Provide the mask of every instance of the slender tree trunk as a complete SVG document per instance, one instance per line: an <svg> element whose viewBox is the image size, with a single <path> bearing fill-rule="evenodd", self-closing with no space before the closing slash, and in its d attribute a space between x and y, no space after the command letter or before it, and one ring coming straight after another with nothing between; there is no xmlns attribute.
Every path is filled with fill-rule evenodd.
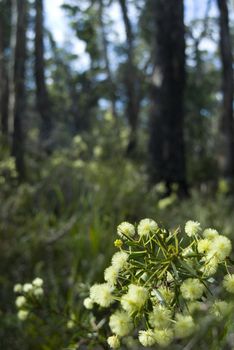
<svg viewBox="0 0 234 350"><path fill-rule="evenodd" d="M5 62L3 66L4 68L2 78L2 84L1 103L1 115L2 133L3 135L6 142L8 139L8 112L9 92L9 88L8 77L6 73L7 71L6 65Z"/></svg>
<svg viewBox="0 0 234 350"><path fill-rule="evenodd" d="M12 0L11 3L11 23L10 44L10 55L8 68L9 84L9 93L8 120L8 124L9 134L10 138L12 138L14 126L15 103L15 63L16 51L17 29L18 15L17 0Z"/></svg>
<svg viewBox="0 0 234 350"><path fill-rule="evenodd" d="M219 22L220 24L220 50L222 66L222 91L223 95L222 108L221 123L220 127L221 131L221 143L222 141L221 150L221 170L224 177L234 182L234 130L233 107L234 86L233 69L233 64L232 47L230 31L229 26L229 18L227 2L226 0L217 0L220 16Z"/></svg>
<svg viewBox="0 0 234 350"><path fill-rule="evenodd" d="M111 107L113 115L117 120L116 101L116 88L113 79L110 63L108 51L108 42L106 34L104 19L104 7L103 0L100 0L100 14L99 12L100 20L101 33L102 39L103 53L105 64L105 68L107 73L107 77L108 83L110 90Z"/></svg>
<svg viewBox="0 0 234 350"><path fill-rule="evenodd" d="M7 68L5 56L5 45L7 34L7 30L4 16L6 10L6 6L5 2L1 4L0 11L0 115L1 131L3 136L5 140L7 140L8 134L8 97L9 93L8 88L8 83Z"/></svg>
<svg viewBox="0 0 234 350"><path fill-rule="evenodd" d="M51 109L45 78L44 48L43 34L44 30L43 21L43 0L35 0L36 15L35 22L35 68L36 90L36 94L37 106L39 113L41 117L41 139L43 143L44 148L48 151L51 147L51 142L50 138L52 129Z"/></svg>
<svg viewBox="0 0 234 350"><path fill-rule="evenodd" d="M0 12L0 105L1 123L1 130L2 134L4 134L3 127L3 123L2 108L3 100L4 82L3 74L4 70L4 47L3 43L4 29L4 25L2 12ZM0 11L3 11L2 7L1 9L0 7Z"/></svg>
<svg viewBox="0 0 234 350"><path fill-rule="evenodd" d="M24 146L23 125L22 127L25 109L25 72L26 50L26 38L27 16L27 0L12 0L12 21L11 46L12 55L11 74L11 79L10 84L11 88L10 93L10 104L9 113L11 114L12 126L12 153L16 160L16 167L18 171L19 177L22 180L25 176L24 151Z"/></svg>
<svg viewBox="0 0 234 350"><path fill-rule="evenodd" d="M178 192L182 195L187 195L187 188L185 158L184 129L184 100L185 78L185 44L184 13L183 0L149 0L152 13L154 17L155 31L154 73L152 79L152 106L150 136L150 142L149 146L153 167L152 172L154 181L164 181L168 188L170 194L172 184L175 183L179 186Z"/></svg>
<svg viewBox="0 0 234 350"><path fill-rule="evenodd" d="M126 0L119 0L121 10L124 24L125 28L126 38L126 47L127 59L126 72L125 77L124 84L126 88L126 93L127 101L126 112L131 130L130 139L128 146L127 152L130 154L135 150L137 142L137 131L139 115L140 103L140 97L138 91L138 84L137 73L136 68L134 64L134 36L132 26L128 14L128 9Z"/></svg>

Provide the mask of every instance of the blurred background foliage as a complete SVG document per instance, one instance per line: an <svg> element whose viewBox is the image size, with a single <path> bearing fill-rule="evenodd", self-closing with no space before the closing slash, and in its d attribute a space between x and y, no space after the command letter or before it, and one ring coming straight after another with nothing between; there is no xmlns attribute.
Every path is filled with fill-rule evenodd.
<svg viewBox="0 0 234 350"><path fill-rule="evenodd" d="M1 117L0 160L0 348L7 350L39 350L68 349L74 333L66 324L73 311L79 319L86 318L82 305L82 299L92 281L102 279L101 272L107 264L114 250L113 243L117 225L124 220L134 222L149 216L173 229L189 219L199 220L204 227L213 226L233 240L234 218L233 214L234 146L232 44L234 39L233 3L225 0L201 1L202 16L191 16L193 0L159 1L69 0L63 2L62 7L73 38L78 38L85 46L85 65L81 64L77 55L72 52L69 41L62 46L57 44L52 33L45 25L42 0L0 0L0 113ZM45 305L55 313L43 313L32 322L22 324L17 320L14 302L13 287L15 283L29 281L37 274L44 279L46 287ZM233 345L224 344L222 332L218 326L203 336L198 348L209 349L232 349ZM113 13L118 10L119 18L116 25ZM122 39L118 39L119 26L124 34ZM183 6L188 19L184 21ZM174 349L182 349L181 344L177 344Z"/></svg>

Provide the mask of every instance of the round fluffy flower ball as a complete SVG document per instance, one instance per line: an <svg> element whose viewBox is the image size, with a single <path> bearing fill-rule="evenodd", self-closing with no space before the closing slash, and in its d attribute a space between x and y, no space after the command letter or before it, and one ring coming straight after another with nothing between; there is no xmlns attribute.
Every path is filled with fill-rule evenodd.
<svg viewBox="0 0 234 350"><path fill-rule="evenodd" d="M168 328L164 328L166 329L156 330L155 331L155 339L158 344L162 347L167 347L172 342L174 334L173 335L173 330Z"/></svg>
<svg viewBox="0 0 234 350"><path fill-rule="evenodd" d="M185 316L181 314L177 314L176 319L176 323L174 327L176 337L181 338L189 337L191 335L195 332L196 328L196 326L192 317L193 316Z"/></svg>
<svg viewBox="0 0 234 350"><path fill-rule="evenodd" d="M128 293L122 296L121 300L121 304L124 310L130 313L131 313L142 308L146 302L148 298L148 292L146 288L134 284L130 284L129 286Z"/></svg>
<svg viewBox="0 0 234 350"><path fill-rule="evenodd" d="M116 284L118 276L118 270L113 266L109 266L109 267L105 269L104 273L104 277L105 281L111 285L112 286L114 286Z"/></svg>
<svg viewBox="0 0 234 350"><path fill-rule="evenodd" d="M210 240L211 240L218 236L219 234L217 230L210 228L208 228L204 230L203 235L206 238Z"/></svg>
<svg viewBox="0 0 234 350"><path fill-rule="evenodd" d="M204 265L201 269L201 270L204 274L206 277L214 275L217 272L218 266L219 261L218 260L214 255L212 258L208 257L207 258Z"/></svg>
<svg viewBox="0 0 234 350"><path fill-rule="evenodd" d="M115 335L108 337L107 342L110 347L110 348L114 349L118 349L120 347L120 343L119 338Z"/></svg>
<svg viewBox="0 0 234 350"><path fill-rule="evenodd" d="M24 321L28 318L29 312L26 310L19 310L17 314L18 319L22 321Z"/></svg>
<svg viewBox="0 0 234 350"><path fill-rule="evenodd" d="M155 339L155 335L153 330L149 329L145 331L139 331L139 342L145 347L151 346L155 344L156 340Z"/></svg>
<svg viewBox="0 0 234 350"><path fill-rule="evenodd" d="M129 334L133 328L133 325L131 320L127 312L118 310L113 314L110 316L109 325L112 331L112 332L121 337L125 336Z"/></svg>
<svg viewBox="0 0 234 350"><path fill-rule="evenodd" d="M225 260L230 254L232 249L231 241L225 236L221 235L219 235L212 240L211 249L211 250L210 254L216 257L220 262Z"/></svg>
<svg viewBox="0 0 234 350"><path fill-rule="evenodd" d="M104 283L102 284L97 284L93 285L90 289L90 297L92 300L94 302L103 307L109 307L110 305L114 300L111 292L112 292L111 288L108 283Z"/></svg>
<svg viewBox="0 0 234 350"><path fill-rule="evenodd" d="M199 253L206 253L210 250L211 246L211 243L209 239L202 239L198 241L197 248Z"/></svg>
<svg viewBox="0 0 234 350"><path fill-rule="evenodd" d="M160 305L156 306L155 306L153 310L149 315L149 322L152 327L157 329L166 328L170 324L172 316L172 314L171 310L170 310L164 306Z"/></svg>
<svg viewBox="0 0 234 350"><path fill-rule="evenodd" d="M23 296L19 296L16 298L16 302L15 302L17 307L20 308L22 308L26 303L26 298Z"/></svg>
<svg viewBox="0 0 234 350"><path fill-rule="evenodd" d="M125 238L127 237L125 236L132 237L135 235L135 229L134 225L130 224L132 223L127 222L123 222L119 225L118 225L117 229L117 233L120 237Z"/></svg>
<svg viewBox="0 0 234 350"><path fill-rule="evenodd" d="M36 297L40 297L43 296L44 292L43 288L39 287L38 287L34 289L33 288L33 293Z"/></svg>
<svg viewBox="0 0 234 350"><path fill-rule="evenodd" d="M90 298L88 297L84 299L83 304L86 309L91 310L93 307L93 300Z"/></svg>
<svg viewBox="0 0 234 350"><path fill-rule="evenodd" d="M34 279L32 283L34 285L32 286L38 287L42 287L43 283L43 280L40 278L38 277Z"/></svg>
<svg viewBox="0 0 234 350"><path fill-rule="evenodd" d="M32 292L33 287L31 283L27 283L23 285L23 291L26 293L30 292L31 290Z"/></svg>
<svg viewBox="0 0 234 350"><path fill-rule="evenodd" d="M224 288L230 293L234 293L234 274L229 274L231 275L227 275L224 277L223 284Z"/></svg>
<svg viewBox="0 0 234 350"><path fill-rule="evenodd" d="M158 228L158 224L153 220L148 218L141 220L137 228L138 234L140 237L144 236L148 236L152 231L152 233L156 232L157 228Z"/></svg>
<svg viewBox="0 0 234 350"><path fill-rule="evenodd" d="M127 253L122 251L115 253L112 258L112 265L116 271L120 271L121 270L126 266L128 258L129 257Z"/></svg>
<svg viewBox="0 0 234 350"><path fill-rule="evenodd" d="M164 286L160 286L158 289L158 293L160 293L160 295L161 295L163 299L166 304L170 304L173 300L174 296L174 291L173 291L168 288ZM168 279L167 280L168 282Z"/></svg>
<svg viewBox="0 0 234 350"><path fill-rule="evenodd" d="M130 284L129 287L129 292L128 290L129 295L134 301L137 304L141 307L142 306L143 306L148 298L148 293L147 289L141 286L136 285L134 284Z"/></svg>
<svg viewBox="0 0 234 350"><path fill-rule="evenodd" d="M186 222L185 227L185 233L190 237L191 237L197 234L201 231L201 226L199 222L190 220Z"/></svg>
<svg viewBox="0 0 234 350"><path fill-rule="evenodd" d="M14 287L14 292L17 293L21 293L23 288L21 284L16 284Z"/></svg>
<svg viewBox="0 0 234 350"><path fill-rule="evenodd" d="M67 323L67 328L69 329L73 329L75 327L75 323L74 320L69 320Z"/></svg>
<svg viewBox="0 0 234 350"><path fill-rule="evenodd" d="M204 286L198 279L188 278L182 284L180 288L182 295L186 300L191 300L191 301L199 299L202 295L204 291Z"/></svg>

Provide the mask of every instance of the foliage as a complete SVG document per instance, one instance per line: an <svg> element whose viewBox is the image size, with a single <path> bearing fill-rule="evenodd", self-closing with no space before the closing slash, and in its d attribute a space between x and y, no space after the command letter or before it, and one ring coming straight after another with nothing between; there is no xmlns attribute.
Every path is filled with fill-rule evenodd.
<svg viewBox="0 0 234 350"><path fill-rule="evenodd" d="M80 285L78 300L70 309L61 309L58 304L51 305L45 302L40 301L43 294L42 286L43 282L40 278L36 278L31 284L15 285L14 292L22 294L16 298L16 304L18 308L18 318L26 323L25 328L30 334L30 325L36 325L49 314L51 319L55 315L61 319L70 336L69 348L76 349L82 344L87 344L87 348L100 347L106 348L106 341L111 348L120 348L120 341L128 348L128 344L135 344L134 348L139 347L134 340L138 333L140 343L147 347L157 343L162 347L167 347L173 341L173 337L180 339L179 343L174 341L169 348L188 343L185 338L190 338L189 342L194 346L210 344L210 331L219 334L211 349L223 346L231 340L230 336L232 331L233 304L229 294L234 293L234 275L230 272L232 261L229 257L231 250L230 240L220 234L215 229L207 228L201 233L201 226L198 222L188 221L185 226L185 235L181 235L180 227L173 231L160 227L154 220L146 219L140 221L136 229L134 225L124 222L118 226L117 231L121 239L115 240L115 245L120 251L113 254L111 266L105 269L104 275L105 283L93 285L90 289L90 297L84 298L84 305L88 311L87 315L82 307L76 308L87 293L87 287ZM108 337L110 327L114 334ZM225 334L220 333L225 327ZM133 338L128 335L132 334Z"/></svg>
<svg viewBox="0 0 234 350"><path fill-rule="evenodd" d="M4 316L1 320L1 346L7 349L18 349L19 345L24 349L57 349L61 344L65 348L70 344L77 344L79 334L75 330L82 325L90 329L90 315L84 310L83 301L87 295L90 284L102 278L102 272L114 251L112 243L119 220L128 220L135 222L147 215L157 217L159 223L170 222L170 229L174 230L181 222L193 217L197 218L202 224L216 227L221 233L233 238L233 218L232 214L233 198L226 195L226 183L222 181L216 194L211 193L209 186L203 188L203 193L193 190L189 199L181 201L175 193L164 199L165 188L164 183L149 187L146 167L141 166L138 161L133 161L125 157L125 148L128 137L128 128L123 124L116 133L115 121L111 115L107 114L96 124L91 135L86 134L75 136L70 147L57 150L48 158L35 162L34 157L28 160L33 170L31 180L18 186L15 176L14 162L5 154L0 166L3 179L0 192L3 205L0 209L2 243L1 244L1 311ZM12 290L15 284L34 279L35 275L43 278L45 295L42 304L42 309L38 309L22 324L17 319ZM99 346L106 343L107 334L100 337ZM93 327L102 325L93 321ZM103 310L98 317L103 318ZM85 327L83 336L88 333ZM10 271L8 266L15 266ZM74 321L76 326L70 327ZM127 337L126 342L132 342Z"/></svg>

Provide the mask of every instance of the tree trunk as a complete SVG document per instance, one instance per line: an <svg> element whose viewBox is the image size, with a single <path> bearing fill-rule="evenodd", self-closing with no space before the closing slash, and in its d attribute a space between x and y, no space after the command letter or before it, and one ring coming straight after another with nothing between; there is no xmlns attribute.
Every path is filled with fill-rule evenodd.
<svg viewBox="0 0 234 350"><path fill-rule="evenodd" d="M6 42L6 38L8 38L5 17L7 12L5 1L0 4L1 5L0 10L0 115L1 131L3 136L6 142L8 135L8 97L9 93L8 88L8 83L7 68L5 56L5 50Z"/></svg>
<svg viewBox="0 0 234 350"><path fill-rule="evenodd" d="M109 90L110 95L111 105L112 112L114 117L117 119L116 102L116 88L113 79L112 74L109 57L108 50L108 42L106 34L104 19L104 7L103 0L100 0L100 5L99 10L100 8L99 15L100 19L101 35L102 37L103 55L105 63L105 68L106 70L108 83L110 91Z"/></svg>
<svg viewBox="0 0 234 350"><path fill-rule="evenodd" d="M153 182L163 181L167 184L169 194L171 191L171 187L173 183L178 184L178 190L181 195L187 195L186 167L185 162L184 125L184 100L185 78L185 42L184 13L183 0L149 0L154 19L155 31L155 35L154 70L152 80L152 106L150 136L149 148L152 159Z"/></svg>
<svg viewBox="0 0 234 350"><path fill-rule="evenodd" d="M25 111L25 72L26 50L26 38L27 16L27 0L12 0L12 24L11 43L12 59L11 70L10 93L10 101L9 112L11 115L12 125L12 153L15 158L17 171L21 180L25 177L24 152L24 142L23 129L22 125Z"/></svg>
<svg viewBox="0 0 234 350"><path fill-rule="evenodd" d="M2 87L1 96L1 104L0 102L1 108L1 120L2 134L4 137L4 139L7 143L8 137L8 110L9 92L9 88L8 77L6 73L7 70L5 62L3 65L2 84L1 82Z"/></svg>
<svg viewBox="0 0 234 350"><path fill-rule="evenodd" d="M224 177L229 180L234 181L234 130L233 107L234 83L233 72L234 74L232 64L233 64L232 49L231 38L229 26L229 18L227 2L226 0L217 0L218 7L220 12L220 50L222 66L222 94L223 92L222 110L220 127L221 131L221 156L220 160L221 170Z"/></svg>
<svg viewBox="0 0 234 350"><path fill-rule="evenodd" d="M3 39L4 33L3 35L4 27L3 20L3 16L2 12L3 10L4 9L0 8L0 48L0 105L1 123L1 128L2 134L4 134L3 129L3 125L2 106L3 100L4 82L3 74L4 70L4 50Z"/></svg>
<svg viewBox="0 0 234 350"><path fill-rule="evenodd" d="M127 153L130 154L135 150L137 142L137 131L139 115L140 103L140 97L138 91L138 85L137 72L136 68L134 64L134 35L131 23L128 14L128 10L126 0L119 0L121 10L124 24L126 36L126 51L127 57L126 68L126 72L125 76L124 83L126 90L127 104L126 108L126 112L131 131L130 136L130 140L128 146Z"/></svg>
<svg viewBox="0 0 234 350"><path fill-rule="evenodd" d="M36 94L37 106L41 119L41 140L46 151L48 151L51 147L51 141L50 139L52 127L51 113L51 109L45 78L44 48L43 34L44 30L43 21L43 0L35 0L36 15L35 22L35 68L36 90Z"/></svg>

